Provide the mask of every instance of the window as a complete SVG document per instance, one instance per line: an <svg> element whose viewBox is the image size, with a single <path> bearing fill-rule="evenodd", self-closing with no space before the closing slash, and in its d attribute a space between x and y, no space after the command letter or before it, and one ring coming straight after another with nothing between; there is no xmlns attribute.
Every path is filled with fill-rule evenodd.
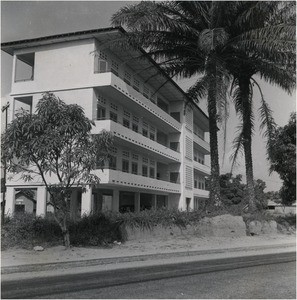
<svg viewBox="0 0 297 300"><path fill-rule="evenodd" d="M154 160L150 160L150 165L155 166L155 161Z"/></svg>
<svg viewBox="0 0 297 300"><path fill-rule="evenodd" d="M116 157L114 156L110 156L109 159L109 169L117 170L116 169Z"/></svg>
<svg viewBox="0 0 297 300"><path fill-rule="evenodd" d="M115 121L113 122L117 122L117 114L111 111L110 112L110 120Z"/></svg>
<svg viewBox="0 0 297 300"><path fill-rule="evenodd" d="M123 119L123 126L129 128L130 128L130 121L124 118Z"/></svg>
<svg viewBox="0 0 297 300"><path fill-rule="evenodd" d="M133 84L133 88L138 91L140 90L140 83L138 79L134 77Z"/></svg>
<svg viewBox="0 0 297 300"><path fill-rule="evenodd" d="M142 176L147 177L148 175L148 167L145 165L143 165L142 168Z"/></svg>
<svg viewBox="0 0 297 300"><path fill-rule="evenodd" d="M125 151L125 149L122 153L123 157L129 158L130 156L130 155L129 151Z"/></svg>
<svg viewBox="0 0 297 300"><path fill-rule="evenodd" d="M146 137L148 137L148 130L144 128L142 130L142 135Z"/></svg>
<svg viewBox="0 0 297 300"><path fill-rule="evenodd" d="M117 154L117 148L115 147L111 147L111 152L115 154Z"/></svg>
<svg viewBox="0 0 297 300"><path fill-rule="evenodd" d="M118 106L113 103L110 103L111 110L112 109L116 111L118 110Z"/></svg>
<svg viewBox="0 0 297 300"><path fill-rule="evenodd" d="M150 168L150 178L155 178L155 168L151 167Z"/></svg>
<svg viewBox="0 0 297 300"><path fill-rule="evenodd" d="M100 73L104 73L108 71L108 67L107 56L103 51L99 51L99 53L95 58L95 72Z"/></svg>
<svg viewBox="0 0 297 300"><path fill-rule="evenodd" d="M132 130L138 133L138 125L134 123L132 123Z"/></svg>
<svg viewBox="0 0 297 300"><path fill-rule="evenodd" d="M151 140L155 140L155 133L151 132L150 133L150 138Z"/></svg>
<svg viewBox="0 0 297 300"><path fill-rule="evenodd" d="M111 65L111 72L118 76L119 66L119 65L116 61L112 60Z"/></svg>
<svg viewBox="0 0 297 300"><path fill-rule="evenodd" d="M144 162L142 163L148 164L148 159L149 158L143 157L142 161Z"/></svg>
<svg viewBox="0 0 297 300"><path fill-rule="evenodd" d="M125 71L124 76L124 80L127 84L131 85L131 74L129 72Z"/></svg>
<svg viewBox="0 0 297 300"><path fill-rule="evenodd" d="M102 105L97 104L97 120L105 120L106 116L106 111L105 107L101 106Z"/></svg>
<svg viewBox="0 0 297 300"><path fill-rule="evenodd" d="M97 159L96 167L99 169L105 169L105 161L101 159Z"/></svg>
<svg viewBox="0 0 297 300"><path fill-rule="evenodd" d="M132 174L133 174L137 175L138 173L138 163L136 162L132 162Z"/></svg>
<svg viewBox="0 0 297 300"><path fill-rule="evenodd" d="M198 188L198 183L197 179L194 179L194 188Z"/></svg>
<svg viewBox="0 0 297 300"><path fill-rule="evenodd" d="M126 118L130 118L131 115L130 112L129 112L125 110L124 111L124 115Z"/></svg>
<svg viewBox="0 0 297 300"><path fill-rule="evenodd" d="M25 54L17 55L16 58L15 80L15 82L20 81L29 81L34 79L34 73L35 57L35 53L27 53Z"/></svg>
<svg viewBox="0 0 297 300"><path fill-rule="evenodd" d="M122 171L125 172L129 173L129 161L125 159L123 159L122 162Z"/></svg>
<svg viewBox="0 0 297 300"><path fill-rule="evenodd" d="M132 159L137 160L138 160L138 155L136 154L132 154Z"/></svg>
<svg viewBox="0 0 297 300"><path fill-rule="evenodd" d="M19 113L22 109L30 114L32 113L32 105L33 97L31 96L27 96L25 97L20 97L14 98L14 102L13 109L14 109L13 113L13 117L15 118L17 113Z"/></svg>
<svg viewBox="0 0 297 300"><path fill-rule="evenodd" d="M170 182L174 183L178 183L179 173L177 172L170 172Z"/></svg>
<svg viewBox="0 0 297 300"><path fill-rule="evenodd" d="M145 84L143 87L143 94L148 100L149 98L149 89Z"/></svg>
<svg viewBox="0 0 297 300"><path fill-rule="evenodd" d="M179 143L180 142L170 142L170 149L175 150L173 151L178 151Z"/></svg>

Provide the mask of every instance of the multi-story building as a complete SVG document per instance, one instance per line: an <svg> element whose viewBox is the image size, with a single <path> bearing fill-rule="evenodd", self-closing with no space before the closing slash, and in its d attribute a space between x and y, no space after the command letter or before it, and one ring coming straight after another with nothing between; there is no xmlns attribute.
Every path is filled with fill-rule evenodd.
<svg viewBox="0 0 297 300"><path fill-rule="evenodd" d="M104 167L103 172L99 167L95 172L100 178L100 185L88 188L83 194L79 187L73 190L71 201L71 210L72 216L104 210L125 211L137 211L144 209L165 207L185 210L197 208L201 199L207 199L209 194L205 187L205 176L210 175L210 168L205 163L209 153L209 145L206 139L208 128L208 118L197 106L190 104L181 88L165 74L151 58L146 55L144 51L125 50L112 46L111 41L124 35L122 28L105 28L4 43L1 49L13 56L12 84L10 97L9 120L13 119L17 110L21 107L33 113L37 103L44 92L50 91L67 103L76 103L83 107L87 117L95 121L94 135L104 129L112 133L115 141L112 151L112 158ZM45 187L39 179L25 183L16 176L7 180L6 213L12 213L17 210L36 211L36 215L45 215L50 208L46 205L48 196ZM28 200L24 189L32 190L37 203Z"/></svg>

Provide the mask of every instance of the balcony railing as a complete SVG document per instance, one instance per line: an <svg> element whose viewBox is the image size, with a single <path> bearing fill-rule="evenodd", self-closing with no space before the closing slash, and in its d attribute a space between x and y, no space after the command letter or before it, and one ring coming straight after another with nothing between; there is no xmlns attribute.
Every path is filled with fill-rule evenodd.
<svg viewBox="0 0 297 300"><path fill-rule="evenodd" d="M96 127L92 131L93 134L98 134L104 129L111 132L114 136L133 144L147 149L155 153L166 157L167 158L176 162L180 162L180 155L179 153L152 140L123 126L123 125L116 123L110 120L103 120L101 121L95 121Z"/></svg>
<svg viewBox="0 0 297 300"><path fill-rule="evenodd" d="M129 187L134 187L138 189L142 189L159 191L171 193L180 193L180 184L171 183L166 181L159 180L154 178L146 177L129 173L124 172L117 170L107 169L105 170L95 170L94 172L100 179L100 184L106 184L119 185Z"/></svg>
<svg viewBox="0 0 297 300"><path fill-rule="evenodd" d="M209 153L210 151L210 146L208 142L207 144L207 142L196 135L194 133L194 142L198 145L205 150L205 152Z"/></svg>
<svg viewBox="0 0 297 300"><path fill-rule="evenodd" d="M206 175L210 175L210 167L202 164L194 160L193 161L193 165L194 169L195 169L202 173Z"/></svg>

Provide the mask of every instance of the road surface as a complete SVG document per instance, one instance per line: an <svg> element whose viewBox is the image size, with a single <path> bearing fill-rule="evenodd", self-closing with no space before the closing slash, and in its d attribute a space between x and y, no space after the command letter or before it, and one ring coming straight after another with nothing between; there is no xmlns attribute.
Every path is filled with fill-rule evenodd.
<svg viewBox="0 0 297 300"><path fill-rule="evenodd" d="M296 252L291 253L273 254L212 260L175 264L97 272L58 276L54 277L3 282L1 294L3 299L10 298L24 299L29 298L39 298L72 299L76 298L103 299L160 298L198 299L203 298L234 298L296 299Z"/></svg>

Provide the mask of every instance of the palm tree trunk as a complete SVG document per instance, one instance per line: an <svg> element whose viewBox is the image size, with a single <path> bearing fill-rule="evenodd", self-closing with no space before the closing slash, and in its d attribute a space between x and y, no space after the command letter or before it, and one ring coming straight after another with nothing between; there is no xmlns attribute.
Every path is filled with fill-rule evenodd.
<svg viewBox="0 0 297 300"><path fill-rule="evenodd" d="M242 102L242 109L243 131L243 137L244 141L243 142L245 162L246 173L247 189L247 194L249 209L250 212L254 212L256 209L255 193L254 186L253 170L252 151L252 102L250 98L250 82L249 77L239 78L239 86L241 94Z"/></svg>
<svg viewBox="0 0 297 300"><path fill-rule="evenodd" d="M209 63L207 71L211 78L208 93L208 106L209 124L210 146L211 169L210 186L210 204L216 206L221 206L220 191L220 174L219 161L218 146L217 129L218 131L217 124L217 93L216 95L217 90L216 65L210 57L210 63Z"/></svg>

